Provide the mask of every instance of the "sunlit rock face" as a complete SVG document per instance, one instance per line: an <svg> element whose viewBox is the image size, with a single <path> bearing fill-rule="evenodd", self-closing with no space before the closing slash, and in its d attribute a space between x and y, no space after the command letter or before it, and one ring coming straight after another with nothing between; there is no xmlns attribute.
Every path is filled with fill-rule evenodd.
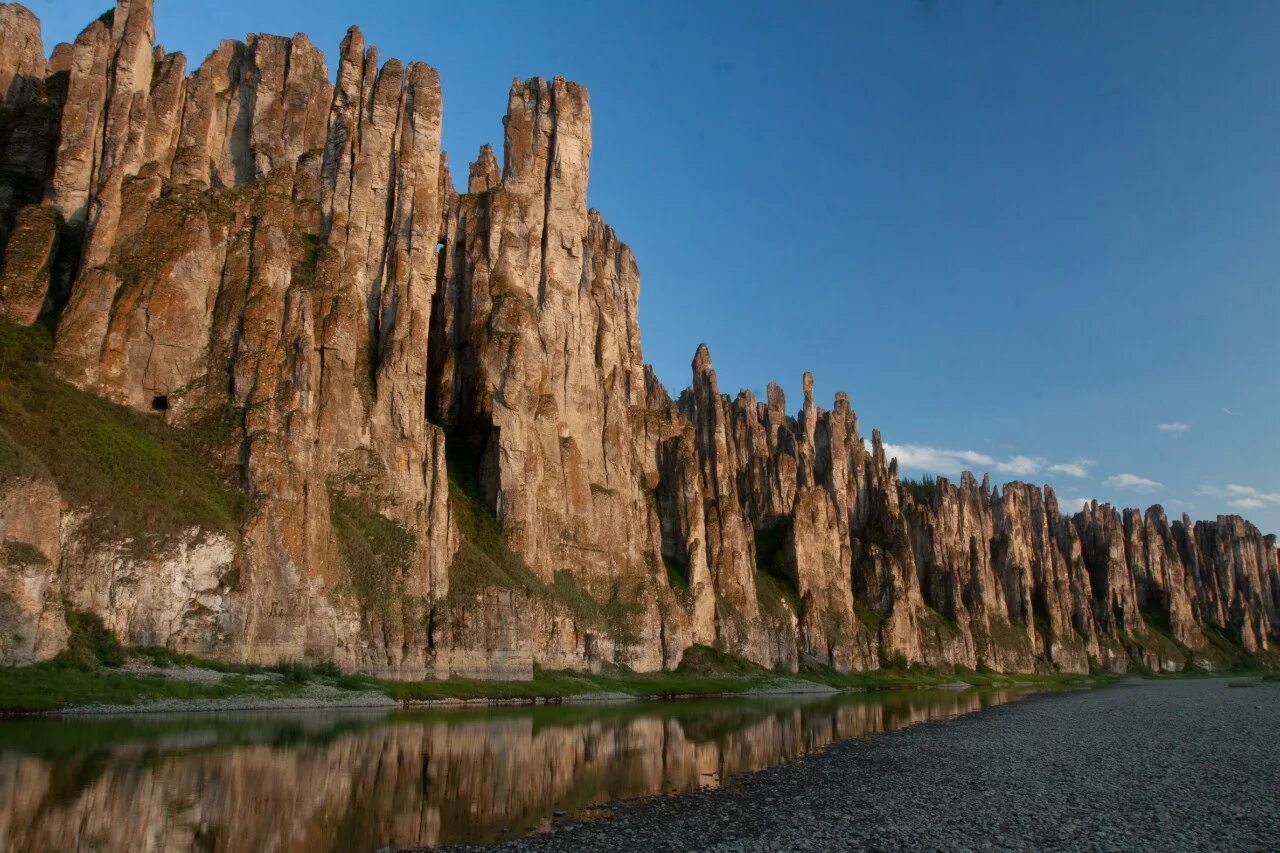
<svg viewBox="0 0 1280 853"><path fill-rule="evenodd" d="M61 502L58 489L46 473L36 471L26 476L8 476L0 486L0 534L3 538L3 548L0 552L0 659L0 665L28 664L45 660L56 655L65 645L68 631L62 611L63 588L58 568L61 562L60 520Z"/></svg>
<svg viewBox="0 0 1280 853"><path fill-rule="evenodd" d="M330 659L345 667L405 678L458 674L521 679L535 666L675 668L690 644L714 645L771 668L869 669L888 664L1009 671L1211 667L1223 664L1223 641L1266 658L1280 641L1280 562L1275 541L1236 516L1200 522L1094 504L1067 519L1050 488L963 478L928 485L903 482L877 431L865 441L847 393L821 407L808 373L797 412L772 383L764 400L722 394L708 348L695 349L689 388L674 399L644 363L638 317L640 269L631 251L588 203L592 114L587 89L562 79L513 82L499 152L483 146L458 193L441 147L443 92L433 67L381 58L353 27L331 59L303 35L225 41L198 65L157 45L151 0L124 0L46 58L36 17L18 4L1 4L0 312L9 323L56 326L50 368L77 389L207 436L225 480L250 503L234 532L195 526L141 554L137 537L86 535L101 508L66 500L67 484L27 469L7 480L3 622L13 626L4 659L26 663L56 653L65 639L61 602L96 613L126 640L241 660Z"/></svg>

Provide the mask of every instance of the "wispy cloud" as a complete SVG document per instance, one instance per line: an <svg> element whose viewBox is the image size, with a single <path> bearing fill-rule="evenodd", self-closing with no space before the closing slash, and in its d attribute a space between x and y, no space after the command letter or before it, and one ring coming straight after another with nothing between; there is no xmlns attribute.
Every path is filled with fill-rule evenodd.
<svg viewBox="0 0 1280 853"><path fill-rule="evenodd" d="M1140 491L1145 491L1163 488L1163 484L1154 480L1130 473L1121 473L1107 478L1102 482L1105 487L1120 489L1130 489Z"/></svg>
<svg viewBox="0 0 1280 853"><path fill-rule="evenodd" d="M1090 498L1074 496L1075 497L1068 497L1058 496L1059 509L1062 513L1073 514L1080 511L1091 502Z"/></svg>
<svg viewBox="0 0 1280 853"><path fill-rule="evenodd" d="M1252 487L1236 484L1228 484L1225 488L1226 492L1231 495L1256 498L1271 503L1280 504L1280 493L1268 493Z"/></svg>
<svg viewBox="0 0 1280 853"><path fill-rule="evenodd" d="M1209 496L1221 499L1225 499L1228 506L1238 509L1262 509L1280 506L1280 492L1268 492L1249 486L1238 484L1228 484L1224 486L1205 485L1196 490L1195 494Z"/></svg>
<svg viewBox="0 0 1280 853"><path fill-rule="evenodd" d="M1022 455L1015 455L1003 460L972 450L947 449L924 445L908 444L901 445L885 444L886 456L897 458L900 468L934 472L944 474L957 475L965 470L972 470L1022 476L1036 474L1043 461Z"/></svg>
<svg viewBox="0 0 1280 853"><path fill-rule="evenodd" d="M1016 455L1003 462L998 461L994 464L996 471L1000 473L1021 476L1036 475L1044 461L1021 455Z"/></svg>
<svg viewBox="0 0 1280 853"><path fill-rule="evenodd" d="M1192 428L1186 423L1176 422L1165 422L1157 424L1157 430L1165 432L1186 432Z"/></svg>
<svg viewBox="0 0 1280 853"><path fill-rule="evenodd" d="M1230 416L1238 416L1239 414L1238 412L1231 409L1227 407L1222 407L1222 412Z"/></svg>
<svg viewBox="0 0 1280 853"><path fill-rule="evenodd" d="M1048 466L1048 471L1052 473L1056 473L1079 478L1085 478L1089 476L1088 468L1094 464L1093 460L1087 459L1078 459L1071 462L1057 463Z"/></svg>
<svg viewBox="0 0 1280 853"><path fill-rule="evenodd" d="M1095 463L1089 459L1078 459L1071 462L1049 464L1046 459L1017 453L1001 459L972 449L953 449L915 444L886 444L885 451L888 457L897 459L900 467L907 470L924 471L956 476L966 469L980 473L991 473L1019 477L1031 477L1044 471L1082 478L1089 476L1088 468Z"/></svg>

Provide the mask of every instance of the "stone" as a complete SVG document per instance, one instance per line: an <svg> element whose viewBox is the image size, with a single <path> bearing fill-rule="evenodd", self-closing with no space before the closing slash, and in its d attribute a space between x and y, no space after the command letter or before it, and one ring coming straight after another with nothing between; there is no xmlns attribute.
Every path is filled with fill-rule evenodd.
<svg viewBox="0 0 1280 853"><path fill-rule="evenodd" d="M0 3L0 101L0 173L5 177L0 183L0 251L8 243L20 210L41 201L58 135L60 105L57 101L58 83L49 76L38 19L27 8L15 3ZM29 256L32 247L20 242L15 251Z"/></svg>
<svg viewBox="0 0 1280 853"><path fill-rule="evenodd" d="M10 666L35 663L55 656L65 645L68 631L63 614L63 580L58 570L61 560L60 524L62 516L61 498L56 485L44 471L34 470L19 476L7 476L0 483L0 665Z"/></svg>
<svg viewBox="0 0 1280 853"><path fill-rule="evenodd" d="M61 223L55 210L47 206L33 205L23 208L20 212L5 248L3 267L0 271L0 313L12 322L22 325L32 325L43 311L49 289L51 272L56 252Z"/></svg>
<svg viewBox="0 0 1280 853"><path fill-rule="evenodd" d="M195 527L155 547L89 538L95 507L66 505L48 472L25 468L1 479L0 663L28 663L55 655L66 642L65 608L95 613L125 641L244 661L319 660L390 677L531 677L534 667L674 669L692 645L712 646L771 668L984 667L1001 672L1227 666L1222 637L1259 662L1280 660L1280 553L1274 539L1236 515L1198 522L1093 503L1068 519L1051 488L962 474L958 482L904 480L877 430L865 441L847 393L819 406L814 375L804 373L802 403L791 413L781 387L723 395L707 346L696 349L689 387L674 401L642 356L637 258L587 199L592 141L588 90L561 78L512 82L500 155L484 144L457 191L441 144L444 94L434 68L380 57L354 26L341 42L332 83L322 53L304 34L223 41L196 69L155 43L151 0L123 0L45 62L36 18L17 4L0 4L0 91L9 119L0 133L0 311L15 324L56 315L53 369L79 388L166 423L211 435L213 462L253 507L235 535Z"/></svg>
<svg viewBox="0 0 1280 853"><path fill-rule="evenodd" d="M39 20L30 10L18 3L1 3L0 8L0 41L4 46L4 51L0 55L0 105L13 106L28 103L37 96L46 75L45 55Z"/></svg>

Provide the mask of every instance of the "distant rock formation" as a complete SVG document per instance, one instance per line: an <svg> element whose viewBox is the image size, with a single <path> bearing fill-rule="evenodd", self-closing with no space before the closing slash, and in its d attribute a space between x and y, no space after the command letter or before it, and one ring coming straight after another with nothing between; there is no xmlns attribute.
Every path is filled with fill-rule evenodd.
<svg viewBox="0 0 1280 853"><path fill-rule="evenodd" d="M225 41L188 75L186 58L155 45L152 0L122 0L46 62L37 19L19 4L0 4L0 176L0 311L12 324L56 323L51 369L77 388L182 428L216 423L218 459L251 507L234 536L197 525L161 543L122 530L114 540L86 536L98 507L73 504L50 473L30 466L0 481L2 662L29 662L55 655L66 642L63 608L95 613L125 641L238 660L320 659L394 677L527 677L532 667L672 669L692 643L715 645L767 666L870 669L889 664L1010 671L1212 667L1240 651L1273 660L1280 640L1280 557L1275 540L1234 515L1198 522L1093 503L1068 519L1050 488L974 480L904 485L877 432L865 442L846 394L819 408L806 373L804 403L794 417L774 384L763 401L722 395L705 345L695 353L691 386L674 402L642 359L637 261L597 211L586 208L592 121L587 90L560 78L512 83L501 164L484 145L459 196L441 148L442 92L434 68L384 61L353 27L340 46L335 86L320 51L302 35Z"/></svg>

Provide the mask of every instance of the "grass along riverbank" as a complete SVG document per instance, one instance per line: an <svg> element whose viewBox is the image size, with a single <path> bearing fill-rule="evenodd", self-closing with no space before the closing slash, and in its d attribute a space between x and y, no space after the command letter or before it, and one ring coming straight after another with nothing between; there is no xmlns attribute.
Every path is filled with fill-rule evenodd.
<svg viewBox="0 0 1280 853"><path fill-rule="evenodd" d="M1013 674L962 670L944 672L918 667L843 673L817 667L796 673L773 671L709 647L695 646L687 651L680 666L673 672L638 673L614 667L596 673L535 669L530 681L499 681L456 678L422 681L399 681L343 672L332 663L306 664L287 662L268 667L229 663L179 654L164 648L125 649L95 617L75 613L67 650L51 661L31 666L0 668L0 713L17 714L79 709L165 711L402 704L459 702L520 703L633 699L660 699L853 690L870 691L939 688L1009 688L1048 689L1097 686L1116 683L1121 677L1108 673L1074 674ZM1220 673L1190 672L1159 676L1141 672L1130 677L1171 679L1229 675L1248 685L1280 679L1279 673L1248 669Z"/></svg>
<svg viewBox="0 0 1280 853"><path fill-rule="evenodd" d="M457 678L409 682L345 673L331 664L282 663L273 667L244 666L180 655L164 649L123 650L99 625L89 624L79 628L71 648L57 659L32 666L0 669L0 713L37 713L91 707L115 710L212 710L222 707L328 706L378 703L460 702L527 703L600 699L701 697L837 690L893 690L947 686L1000 687L1016 686L1045 687L1091 686L1115 681L1111 675L1020 675L970 672L942 673L923 670L895 670L842 674L833 671L786 673L772 671L707 647L690 648L678 670L672 672L638 673L617 669L593 673L535 669L531 681L494 681Z"/></svg>

